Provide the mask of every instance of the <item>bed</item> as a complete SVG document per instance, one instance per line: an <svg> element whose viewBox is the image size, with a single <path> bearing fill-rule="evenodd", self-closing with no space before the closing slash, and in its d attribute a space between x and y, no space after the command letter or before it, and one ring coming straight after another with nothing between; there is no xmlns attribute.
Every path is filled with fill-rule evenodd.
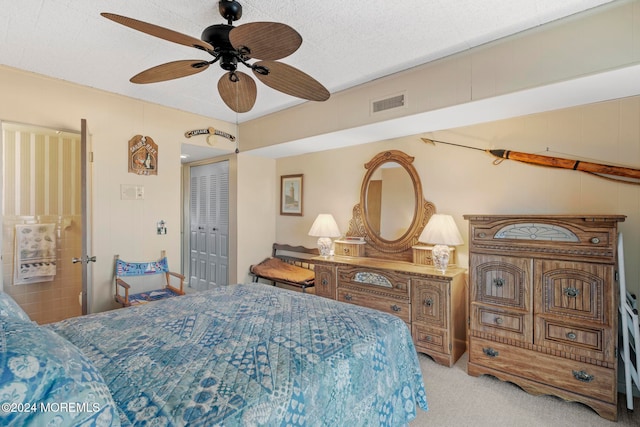
<svg viewBox="0 0 640 427"><path fill-rule="evenodd" d="M33 381L35 374L14 373L12 378L7 377L12 357L43 366L55 365L49 358L64 366L53 369L49 379L42 378L30 385L39 389L22 396L24 402L76 402L93 405L83 412L0 413L0 425L12 420L19 425L45 425L54 416L76 416L72 424L66 419L55 425L85 425L216 426L303 426L404 426L416 416L417 408L427 409L426 396L418 360L408 328L398 317L362 307L257 283L218 286L210 290L138 306L70 319L46 326L38 326L25 319L13 319L5 305L1 340L4 365L0 396L4 403L10 395L8 384Z"/></svg>

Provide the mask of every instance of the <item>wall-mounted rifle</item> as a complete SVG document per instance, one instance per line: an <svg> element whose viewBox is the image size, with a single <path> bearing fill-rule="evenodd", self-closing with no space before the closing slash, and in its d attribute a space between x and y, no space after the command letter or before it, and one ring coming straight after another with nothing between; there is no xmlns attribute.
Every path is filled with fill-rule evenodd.
<svg viewBox="0 0 640 427"><path fill-rule="evenodd" d="M455 146L482 151L495 157L494 164L499 164L506 159L513 160L524 163L542 166L580 171L598 176L598 177L619 182L640 185L640 170L627 167L610 165L543 155L526 153L502 149L484 149L458 144L424 138L420 138L426 143L433 144L437 143ZM631 181L614 177L620 177L638 180L638 182Z"/></svg>

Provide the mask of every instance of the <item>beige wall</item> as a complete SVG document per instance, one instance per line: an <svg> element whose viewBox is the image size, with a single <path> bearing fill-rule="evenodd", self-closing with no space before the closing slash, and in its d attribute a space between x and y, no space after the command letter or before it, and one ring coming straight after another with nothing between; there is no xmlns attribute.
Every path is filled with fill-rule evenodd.
<svg viewBox="0 0 640 427"><path fill-rule="evenodd" d="M181 270L181 173L180 152L185 130L212 126L235 135L235 125L97 90L5 67L0 67L0 120L73 130L79 130L81 117L87 119L94 158L92 192L93 238L91 254L98 258L93 267L90 307L92 311L102 311L113 307L113 256L118 253L123 259L145 260L159 257L161 248L167 250L171 270ZM159 146L158 176L139 176L127 172L127 142L136 134L149 135ZM120 184L143 185L145 190L144 200L120 200ZM156 235L156 222L164 220L169 228L166 235ZM206 145L205 138L200 141L191 138L188 142Z"/></svg>
<svg viewBox="0 0 640 427"><path fill-rule="evenodd" d="M305 173L305 217L277 217L276 241L315 247L315 239L306 234L317 214L323 212L333 213L342 233L347 231L353 207L359 200L361 181L365 174L364 164L376 154L385 150L397 149L415 157L414 164L421 178L425 198L435 204L438 212L453 215L465 241L468 242L468 225L462 216L466 214L492 213L529 214L622 214L628 217L619 227L625 236L625 251L627 287L640 295L640 272L637 260L640 256L640 186L616 183L576 171L555 169L529 165L507 160L498 165L493 164L494 157L480 151L438 144L429 145L422 142L420 136L481 148L497 148L637 167L640 163L640 96L478 125L317 153L280 159L277 164L277 175ZM458 263L468 267L468 243L457 249Z"/></svg>
<svg viewBox="0 0 640 427"><path fill-rule="evenodd" d="M250 265L254 264L271 255L271 245L276 241L275 228L275 214L278 208L279 186L279 180L274 179L276 164L276 160L260 158L246 154L240 153L238 157L239 168L241 172L238 176L237 192L238 196L238 246L238 282L248 282L252 280L248 273Z"/></svg>

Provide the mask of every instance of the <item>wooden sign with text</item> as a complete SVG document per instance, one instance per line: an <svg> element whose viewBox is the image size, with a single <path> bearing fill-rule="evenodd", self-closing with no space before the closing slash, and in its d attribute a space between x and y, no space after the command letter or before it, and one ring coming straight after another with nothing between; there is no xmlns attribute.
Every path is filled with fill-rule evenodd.
<svg viewBox="0 0 640 427"><path fill-rule="evenodd" d="M139 175L157 175L158 165L158 147L153 140L153 139L147 136L136 135L128 143L129 150L128 161L129 164L128 171Z"/></svg>

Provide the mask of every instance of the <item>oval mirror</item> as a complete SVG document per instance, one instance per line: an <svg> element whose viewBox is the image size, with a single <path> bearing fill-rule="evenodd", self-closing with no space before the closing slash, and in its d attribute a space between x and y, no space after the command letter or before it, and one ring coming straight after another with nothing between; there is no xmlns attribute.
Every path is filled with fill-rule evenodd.
<svg viewBox="0 0 640 427"><path fill-rule="evenodd" d="M382 162L372 173L367 183L365 206L366 219L372 231L383 239L389 241L393 241L400 238L408 231L415 216L416 205L414 184L407 170L400 164L394 161Z"/></svg>
<svg viewBox="0 0 640 427"><path fill-rule="evenodd" d="M410 259L411 246L417 242L429 216L435 211L435 206L423 199L422 186L417 172L412 164L414 158L398 150L391 150L377 154L370 162L365 164L366 171L362 184L359 204L354 210L354 219L348 235L363 236L372 249L371 254L375 256L404 253L397 256L401 259L407 255Z"/></svg>

